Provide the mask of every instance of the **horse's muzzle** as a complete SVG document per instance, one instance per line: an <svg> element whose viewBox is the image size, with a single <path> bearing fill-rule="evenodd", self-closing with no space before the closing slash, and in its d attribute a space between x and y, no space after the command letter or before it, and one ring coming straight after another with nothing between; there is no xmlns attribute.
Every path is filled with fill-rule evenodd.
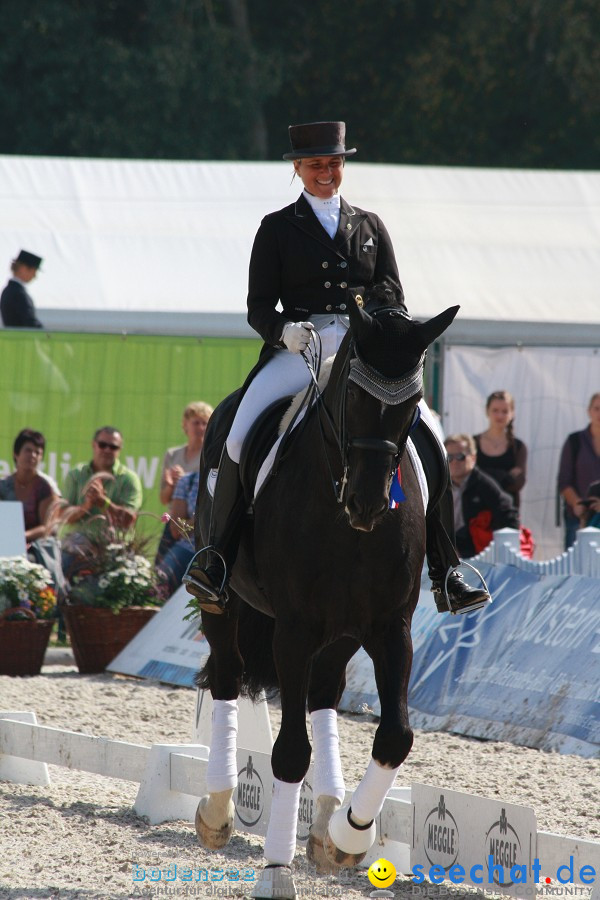
<svg viewBox="0 0 600 900"><path fill-rule="evenodd" d="M351 494L348 498L345 509L351 527L357 530L365 532L371 532L384 516L388 509L389 501L385 496L379 504L374 504L373 501L364 502L359 499L356 494Z"/></svg>

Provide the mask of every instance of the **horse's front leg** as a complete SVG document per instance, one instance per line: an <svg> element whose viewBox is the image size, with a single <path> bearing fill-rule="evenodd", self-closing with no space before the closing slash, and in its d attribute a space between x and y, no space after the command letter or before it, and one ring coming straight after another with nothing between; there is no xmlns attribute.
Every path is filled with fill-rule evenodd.
<svg viewBox="0 0 600 900"><path fill-rule="evenodd" d="M376 832L375 819L380 813L389 790L401 765L412 747L413 733L409 725L407 699L408 685L412 661L412 645L409 617L400 617L371 636L363 645L373 661L381 708L380 723L375 735L371 760L364 776L352 795L350 806L338 810L331 818L324 846L326 856L338 865L351 866L359 863L375 840Z"/></svg>
<svg viewBox="0 0 600 900"><path fill-rule="evenodd" d="M273 641L273 655L280 686L282 716L280 730L272 751L272 768L274 779L271 812L263 851L267 863L252 893L253 898L276 897L291 900L296 897L291 867L295 852L299 801L302 783L309 766L311 750L306 728L306 705L311 659L315 649L313 637L296 622L293 628L277 621Z"/></svg>
<svg viewBox="0 0 600 900"><path fill-rule="evenodd" d="M308 707L311 719L314 764L313 785L312 783L315 811L306 848L306 857L313 863L320 874L333 874L339 869L326 856L323 847L331 817L342 805L346 793L339 750L339 739L337 723L337 710L346 682L345 674L347 663L361 645L355 639L343 638L319 652L312 665L308 697Z"/></svg>
<svg viewBox="0 0 600 900"><path fill-rule="evenodd" d="M197 835L202 846L208 849L220 849L228 843L232 835L235 811L233 796L237 783L237 769L236 750L238 706L237 699L239 695L243 663L237 645L237 603L232 599L225 614L219 616L202 612L203 630L211 648L211 653L206 668L206 677L213 699L212 730L206 781L209 793L201 798L196 813L195 823Z"/></svg>

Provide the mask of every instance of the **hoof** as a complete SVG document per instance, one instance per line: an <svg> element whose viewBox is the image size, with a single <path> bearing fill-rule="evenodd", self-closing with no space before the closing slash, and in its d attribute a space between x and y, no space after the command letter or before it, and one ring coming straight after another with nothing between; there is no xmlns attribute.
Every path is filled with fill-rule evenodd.
<svg viewBox="0 0 600 900"><path fill-rule="evenodd" d="M345 807L336 811L330 819L326 837L323 842L324 852L328 859L337 866L351 867L355 866L363 860L376 838L376 826L374 820L368 825L361 827L352 820L350 807Z"/></svg>
<svg viewBox="0 0 600 900"><path fill-rule="evenodd" d="M255 900L272 900L272 898L278 898L278 900L296 900L297 895L290 866L276 865L265 867L262 872L250 895Z"/></svg>
<svg viewBox="0 0 600 900"><path fill-rule="evenodd" d="M332 862L325 852L322 839L310 834L308 838L306 849L306 856L309 862L315 866L316 870L319 875L335 875L339 870L340 866L336 863Z"/></svg>
<svg viewBox="0 0 600 900"><path fill-rule="evenodd" d="M337 868L344 867L353 867L359 864L365 858L367 851L359 853L350 853L340 849L334 843L329 834L327 834L323 844L324 855L331 864Z"/></svg>
<svg viewBox="0 0 600 900"><path fill-rule="evenodd" d="M235 810L233 802L230 798L225 814L224 821L222 815L220 822L210 820L215 816L210 815L209 805L211 798L211 794L201 798L197 809L195 819L195 828L200 843L205 849L217 850L226 846L232 835Z"/></svg>

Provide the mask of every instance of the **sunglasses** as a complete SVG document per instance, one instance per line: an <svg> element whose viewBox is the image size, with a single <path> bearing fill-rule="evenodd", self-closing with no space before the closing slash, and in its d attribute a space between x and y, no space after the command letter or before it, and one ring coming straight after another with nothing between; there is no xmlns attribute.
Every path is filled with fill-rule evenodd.
<svg viewBox="0 0 600 900"><path fill-rule="evenodd" d="M116 451L120 450L121 446L116 444L103 441L96 441L97 445L99 448L104 450L109 449Z"/></svg>
<svg viewBox="0 0 600 900"><path fill-rule="evenodd" d="M448 457L448 461L464 461L466 458L467 454L460 452L462 453L449 453L447 459Z"/></svg>

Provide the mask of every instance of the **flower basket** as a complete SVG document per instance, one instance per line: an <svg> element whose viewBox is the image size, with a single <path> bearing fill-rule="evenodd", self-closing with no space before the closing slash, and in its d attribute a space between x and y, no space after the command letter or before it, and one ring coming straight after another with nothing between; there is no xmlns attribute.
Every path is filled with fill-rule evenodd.
<svg viewBox="0 0 600 900"><path fill-rule="evenodd" d="M36 675L40 673L54 620L40 620L28 609L20 608L18 611L21 618L9 621L8 617L15 614L15 609L7 609L0 616L0 675L22 676L27 675Z"/></svg>
<svg viewBox="0 0 600 900"><path fill-rule="evenodd" d="M157 608L135 607L126 607L115 613L111 609L81 605L65 605L62 610L74 657L80 673L89 674L102 672L105 668L156 613Z"/></svg>

